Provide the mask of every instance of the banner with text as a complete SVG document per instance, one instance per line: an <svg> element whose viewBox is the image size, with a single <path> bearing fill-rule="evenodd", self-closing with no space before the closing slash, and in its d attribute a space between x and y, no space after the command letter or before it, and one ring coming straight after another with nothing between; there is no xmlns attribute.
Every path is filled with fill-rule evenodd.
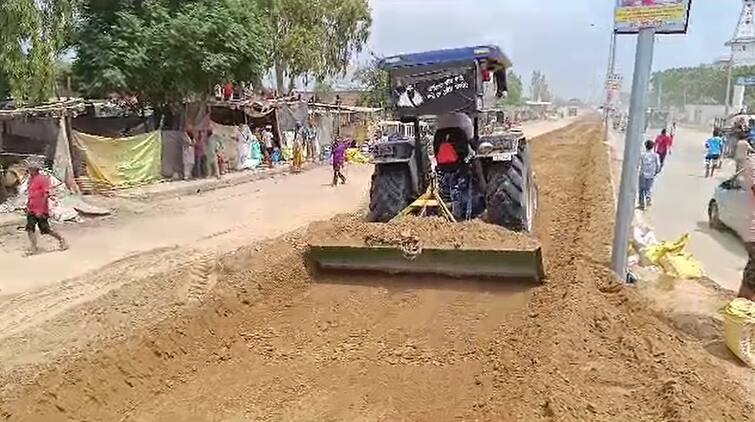
<svg viewBox="0 0 755 422"><path fill-rule="evenodd" d="M615 25L614 29L616 33L627 34L637 33L641 28L655 28L656 33L686 33L687 29L691 0L617 0L615 12Z"/></svg>

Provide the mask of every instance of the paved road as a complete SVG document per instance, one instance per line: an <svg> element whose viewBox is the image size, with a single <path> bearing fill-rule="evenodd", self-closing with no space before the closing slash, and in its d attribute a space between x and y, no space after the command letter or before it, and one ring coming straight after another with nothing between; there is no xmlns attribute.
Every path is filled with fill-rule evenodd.
<svg viewBox="0 0 755 422"><path fill-rule="evenodd" d="M723 287L730 290L738 290L742 271L746 262L746 254L740 240L731 233L720 232L710 229L707 222L707 204L716 186L733 172L733 162L726 162L721 172L711 179L705 179L703 163L704 152L703 143L710 136L710 132L680 128L677 133L673 152L656 182L653 193L654 204L645 214L655 229L658 240L673 240L688 232L692 235L688 250L703 263L705 273Z"/></svg>

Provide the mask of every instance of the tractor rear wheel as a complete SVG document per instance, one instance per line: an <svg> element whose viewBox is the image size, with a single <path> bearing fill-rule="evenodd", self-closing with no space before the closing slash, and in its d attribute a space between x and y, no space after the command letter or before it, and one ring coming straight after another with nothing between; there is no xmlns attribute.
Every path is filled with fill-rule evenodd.
<svg viewBox="0 0 755 422"><path fill-rule="evenodd" d="M522 154L516 154L509 163L493 163L488 170L488 177L486 197L487 218L489 222L516 231L532 231L537 205L537 190L532 176L532 172Z"/></svg>
<svg viewBox="0 0 755 422"><path fill-rule="evenodd" d="M372 180L370 191L370 201L368 219L371 222L386 222L390 220L398 214L410 204L412 188L411 187L411 180L408 168L401 166L391 166L387 167L376 167Z"/></svg>

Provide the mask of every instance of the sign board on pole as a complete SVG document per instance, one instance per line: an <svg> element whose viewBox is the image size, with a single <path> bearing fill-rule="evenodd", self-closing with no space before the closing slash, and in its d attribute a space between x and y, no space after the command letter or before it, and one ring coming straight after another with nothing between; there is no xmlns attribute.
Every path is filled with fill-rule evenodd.
<svg viewBox="0 0 755 422"><path fill-rule="evenodd" d="M633 34L644 28L654 28L656 34L686 33L687 29L691 0L617 0L615 12L615 24L614 29L616 33L627 34Z"/></svg>
<svg viewBox="0 0 755 422"><path fill-rule="evenodd" d="M755 76L746 76L744 77L739 77L736 81L736 85L745 86L755 86Z"/></svg>
<svg viewBox="0 0 755 422"><path fill-rule="evenodd" d="M606 87L607 89L611 89L620 90L622 86L623 78L623 76L619 74L610 74L606 81Z"/></svg>

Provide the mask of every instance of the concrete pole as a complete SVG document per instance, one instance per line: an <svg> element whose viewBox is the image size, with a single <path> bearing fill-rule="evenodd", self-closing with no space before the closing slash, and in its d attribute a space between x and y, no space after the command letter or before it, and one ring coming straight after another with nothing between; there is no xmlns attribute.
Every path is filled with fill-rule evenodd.
<svg viewBox="0 0 755 422"><path fill-rule="evenodd" d="M728 117L730 111L731 95L732 75L734 56L734 49L735 45L731 46L732 51L730 57L728 65L727 76L727 83L725 99L725 117Z"/></svg>
<svg viewBox="0 0 755 422"><path fill-rule="evenodd" d="M609 56L607 72L606 79L607 83L609 79L615 72L615 66L617 35L612 27L611 31L611 35L609 51ZM606 139L608 134L609 107L610 93L610 89L606 82L606 99L604 105L604 119L605 133Z"/></svg>
<svg viewBox="0 0 755 422"><path fill-rule="evenodd" d="M647 104L647 96L652 66L654 45L655 29L649 28L639 30L637 44L628 123L626 136L622 171L621 176L612 252L612 267L622 280L626 280L627 272L627 260L629 237L636 202L640 156L644 136Z"/></svg>

